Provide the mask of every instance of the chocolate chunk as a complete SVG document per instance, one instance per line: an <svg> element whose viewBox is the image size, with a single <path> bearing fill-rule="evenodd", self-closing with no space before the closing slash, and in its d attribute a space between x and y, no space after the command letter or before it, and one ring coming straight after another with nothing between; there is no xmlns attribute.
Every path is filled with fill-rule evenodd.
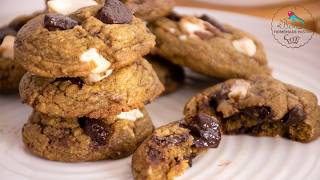
<svg viewBox="0 0 320 180"><path fill-rule="evenodd" d="M131 22L133 17L131 10L124 4L121 1L117 0L106 0L104 6L99 12L97 16L98 19L107 24L127 24Z"/></svg>
<svg viewBox="0 0 320 180"><path fill-rule="evenodd" d="M150 147L148 152L148 156L150 160L150 161L155 162L159 162L164 159L161 152L158 150L152 147Z"/></svg>
<svg viewBox="0 0 320 180"><path fill-rule="evenodd" d="M181 20L182 17L178 14L174 12L172 12L166 17L172 20L177 22Z"/></svg>
<svg viewBox="0 0 320 180"><path fill-rule="evenodd" d="M302 110L304 109L302 109L297 106L296 106L290 110L285 116L284 118L284 122L288 125L296 124L302 121L306 118L306 113Z"/></svg>
<svg viewBox="0 0 320 180"><path fill-rule="evenodd" d="M56 78L51 84L52 84L59 81L69 81L73 84L75 84L79 86L81 88L83 87L84 81L79 77L73 77L75 78L71 77L64 77L60 78Z"/></svg>
<svg viewBox="0 0 320 180"><path fill-rule="evenodd" d="M194 34L198 36L200 39L205 40L209 39L216 36L214 35L216 34L210 33L199 31L195 31Z"/></svg>
<svg viewBox="0 0 320 180"><path fill-rule="evenodd" d="M49 31L62 30L66 30L71 29L77 25L78 25L78 22L75 20L67 16L55 14L49 14L44 16L44 27L48 29Z"/></svg>
<svg viewBox="0 0 320 180"><path fill-rule="evenodd" d="M102 121L101 120L91 119L83 117L84 118L79 118L79 123L81 127L87 135L91 138L94 143L94 145L100 146L102 145L106 145L107 143L108 138L111 133L111 127L106 124Z"/></svg>
<svg viewBox="0 0 320 180"><path fill-rule="evenodd" d="M205 15L203 15L199 17L200 19L209 23L213 26L217 28L221 31L225 33L231 33L229 30L225 29L223 25L222 25L217 21L209 16L204 14Z"/></svg>
<svg viewBox="0 0 320 180"><path fill-rule="evenodd" d="M7 35L11 35L15 36L17 34L17 30L16 32L13 28L7 27L3 27L1 28L0 29L0 44L1 44L3 40Z"/></svg>
<svg viewBox="0 0 320 180"><path fill-rule="evenodd" d="M187 141L189 138L188 134L177 135L173 134L175 135L171 135L162 137L154 136L152 137L152 141L156 143L156 144L160 146L165 147L172 145L177 145Z"/></svg>
<svg viewBox="0 0 320 180"><path fill-rule="evenodd" d="M243 110L241 110L241 113L246 116L252 119L257 120L259 121L257 122L262 122L268 120L272 118L272 113L270 107L251 107Z"/></svg>
<svg viewBox="0 0 320 180"><path fill-rule="evenodd" d="M201 113L194 117L192 122L188 125L191 131L191 133L194 137L194 143L195 147L202 148L208 147L211 148L215 148L219 145L221 138L220 128L219 125L216 120L212 117L206 114L202 113Z"/></svg>

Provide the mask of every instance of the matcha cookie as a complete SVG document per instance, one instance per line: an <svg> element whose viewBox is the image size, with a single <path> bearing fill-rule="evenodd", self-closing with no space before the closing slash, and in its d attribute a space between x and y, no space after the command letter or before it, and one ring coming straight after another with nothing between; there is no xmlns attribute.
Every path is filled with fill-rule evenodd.
<svg viewBox="0 0 320 180"><path fill-rule="evenodd" d="M208 148L215 148L219 145L220 139L220 133L219 126L214 118L203 114L200 114L188 120L189 124L185 124L184 122L176 122L157 128L148 139L143 142L134 153L132 159L132 170L135 180L150 180L154 179L161 180L173 180L175 176L182 175L184 171L192 165L192 159L196 157L199 153L204 151Z"/></svg>
<svg viewBox="0 0 320 180"><path fill-rule="evenodd" d="M282 136L296 141L307 142L314 140L320 135L320 112L316 96L312 93L306 90L290 85L286 84L267 76L253 76L247 80L241 79L232 79L216 85L195 96L185 105L185 116L191 116L200 112L214 116L219 120L223 133L228 134L249 134L257 136Z"/></svg>
<svg viewBox="0 0 320 180"><path fill-rule="evenodd" d="M28 123L25 124L22 131L23 137L23 141L27 148L35 155L51 160L69 162L94 161L108 159L116 159L128 156L138 147L140 143L152 133L153 129L153 125L145 109L140 110L134 110L140 113L131 113L131 115L120 115L103 119L92 119L84 117L80 118L70 118L66 119L58 117L51 117L38 112L33 112L29 119Z"/></svg>
<svg viewBox="0 0 320 180"><path fill-rule="evenodd" d="M152 66L159 78L162 84L164 85L165 89L165 94L173 93L174 92L183 85L185 79L185 75L184 70L183 68L170 62L165 59L158 56L149 55L145 57L152 65Z"/></svg>
<svg viewBox="0 0 320 180"><path fill-rule="evenodd" d="M37 76L30 73L25 74L20 83L20 94L23 101L27 104L31 106L37 111L53 116L59 116L67 118L74 117L80 117L84 116L92 118L106 118L112 115L115 115L121 112L136 108L140 108L149 103L159 95L164 89L152 67L146 60L142 59L135 63L115 71L108 77L98 82L91 83L79 78L60 78L54 79Z"/></svg>
<svg viewBox="0 0 320 180"><path fill-rule="evenodd" d="M14 59L14 42L16 38L17 33L23 25L38 13L28 16L20 16L16 18L12 21L6 26L0 28L0 91L6 91L17 90L19 85L20 80L23 75L25 71L19 63L15 62Z"/></svg>
<svg viewBox="0 0 320 180"><path fill-rule="evenodd" d="M16 60L20 62L26 70L34 74L45 77L87 77L106 76L110 71L114 71L134 62L142 56L147 54L155 46L155 37L148 29L143 21L133 16L128 8L122 4L108 5L103 6L99 5L91 6L83 8L69 15L55 14L54 13L41 15L31 20L19 31L15 44L15 48Z"/></svg>
<svg viewBox="0 0 320 180"><path fill-rule="evenodd" d="M267 64L266 56L262 44L252 35L235 28L228 25L222 25L211 18L205 15L201 17L185 16L181 16L176 14L172 14L167 17L161 18L151 23L150 27L157 39L157 46L154 53L164 57L176 64L187 67L195 71L208 76L225 79L239 77L248 77L257 74L270 74L270 70Z"/></svg>

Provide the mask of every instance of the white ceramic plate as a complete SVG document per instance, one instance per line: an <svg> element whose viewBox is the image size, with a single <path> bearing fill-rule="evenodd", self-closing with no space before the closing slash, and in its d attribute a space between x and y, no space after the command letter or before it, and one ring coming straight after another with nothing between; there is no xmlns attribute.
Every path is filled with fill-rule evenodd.
<svg viewBox="0 0 320 180"><path fill-rule="evenodd" d="M195 159L193 165L180 179L207 180L211 179L264 180L276 179L281 180L316 180L320 179L320 140L307 144L303 144L280 138L258 138L247 136L224 136L219 149L213 149ZM108 179L123 180L132 179L130 167L131 157L115 161L104 161L88 163L61 163L48 161L31 155L24 147L21 141L21 127L26 121L32 109L20 103L19 97L14 95L8 96L1 95L0 100L0 180L47 179L75 179L79 180L98 179ZM317 34L307 45L298 49L287 49L277 43L273 38L270 31L270 21L242 15L223 12L212 11L203 9L181 8L177 9L184 13L199 14L206 13L223 22L227 22L255 34L265 45L275 77L285 81L308 89L320 96L320 66L319 55L320 39ZM174 94L159 99L147 107L157 127L158 126L182 118L182 110L185 103L190 97L206 87L212 85L214 81L202 78L195 83L189 80L186 86Z"/></svg>

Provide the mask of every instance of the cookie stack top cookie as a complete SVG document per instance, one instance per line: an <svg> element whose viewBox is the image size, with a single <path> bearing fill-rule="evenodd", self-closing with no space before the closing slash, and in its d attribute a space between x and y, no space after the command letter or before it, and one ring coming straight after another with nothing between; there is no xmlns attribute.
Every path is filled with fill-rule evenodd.
<svg viewBox="0 0 320 180"><path fill-rule="evenodd" d="M153 100L163 91L163 87L149 63L142 58L155 46L155 37L147 28L143 21L133 16L130 9L118 0L109 0L103 5L96 5L85 7L70 13L56 4L49 6L49 10L56 13L43 14L31 20L19 31L15 44L15 52L17 61L29 72L23 78L20 85L20 92L22 99L36 110L49 115L70 118L84 116L94 118L101 118L142 107Z"/></svg>

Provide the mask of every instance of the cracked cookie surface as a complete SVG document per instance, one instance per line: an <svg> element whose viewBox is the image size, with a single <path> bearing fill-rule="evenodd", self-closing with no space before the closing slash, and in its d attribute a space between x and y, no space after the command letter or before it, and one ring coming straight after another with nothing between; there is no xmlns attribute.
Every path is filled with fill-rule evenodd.
<svg viewBox="0 0 320 180"><path fill-rule="evenodd" d="M38 112L33 112L29 119L28 123L24 125L22 133L23 141L27 148L35 155L51 160L69 162L94 161L108 159L119 159L130 155L138 147L140 143L152 133L153 129L153 125L146 110L142 108L143 117L133 121L131 120L119 119L115 116L104 119L76 118L70 118L66 119L58 117L51 117Z"/></svg>
<svg viewBox="0 0 320 180"><path fill-rule="evenodd" d="M173 93L174 92L183 85L185 78L185 73L183 68L179 66L174 64L167 60L158 56L149 55L145 57L152 66L164 87L165 87L165 94Z"/></svg>
<svg viewBox="0 0 320 180"><path fill-rule="evenodd" d="M217 117L221 126L222 132L226 134L249 134L257 136L282 136L296 141L307 142L314 140L320 135L320 114L317 97L311 92L282 82L267 76L253 76L247 80L241 79L232 79L216 85L209 88L190 99L185 107L184 114L188 116L202 112Z"/></svg>
<svg viewBox="0 0 320 180"><path fill-rule="evenodd" d="M37 111L54 116L69 117L80 117L84 116L94 118L98 118L107 117L111 115L115 115L128 110L142 107L156 98L164 90L163 86L149 63L146 60L142 59L133 64L120 69L112 73L112 75L98 82L92 83L86 83L80 78L60 78L54 79L41 77L27 73L22 79L20 85L20 96L25 103L31 106Z"/></svg>
<svg viewBox="0 0 320 180"><path fill-rule="evenodd" d="M115 70L130 64L134 62L142 56L147 54L155 46L155 38L145 25L143 21L137 18L133 17L130 23L114 24L107 24L98 19L104 6L99 5L82 8L67 16L60 15L60 17L56 17L56 21L45 21L47 16L59 16L56 14L46 14L38 16L30 21L19 31L15 44L15 49L16 59L22 64L25 69L34 74L46 77L84 77L107 70ZM56 29L52 29L52 24L45 23L53 23Z"/></svg>
<svg viewBox="0 0 320 180"><path fill-rule="evenodd" d="M246 77L257 74L270 74L270 69L267 64L266 55L264 51L263 46L254 36L250 34L228 25L222 25L210 17L204 15L200 17L188 16L181 16L177 14L172 14L167 17L161 18L149 24L152 31L156 36L157 45L153 53L157 54L171 61L176 64L187 67L197 72L208 76L225 79L231 78Z"/></svg>

